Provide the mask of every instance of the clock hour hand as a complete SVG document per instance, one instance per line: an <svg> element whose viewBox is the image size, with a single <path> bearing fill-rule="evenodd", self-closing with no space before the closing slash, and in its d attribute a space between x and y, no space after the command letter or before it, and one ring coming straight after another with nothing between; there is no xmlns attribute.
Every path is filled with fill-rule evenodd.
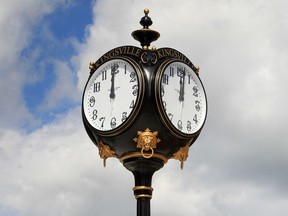
<svg viewBox="0 0 288 216"><path fill-rule="evenodd" d="M119 65L115 63L115 64L111 66L111 81L110 96L109 94L110 99L114 99L116 95L115 94L115 74L117 74L119 72L118 67L119 69Z"/></svg>

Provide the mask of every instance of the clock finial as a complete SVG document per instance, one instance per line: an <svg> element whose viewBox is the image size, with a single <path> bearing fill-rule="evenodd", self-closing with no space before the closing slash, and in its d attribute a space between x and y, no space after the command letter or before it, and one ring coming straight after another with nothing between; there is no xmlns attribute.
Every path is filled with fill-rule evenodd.
<svg viewBox="0 0 288 216"><path fill-rule="evenodd" d="M143 19L140 20L140 24L143 26L144 29L148 29L153 23L150 17L148 16L149 10L150 9L146 8L144 10L145 16L141 18Z"/></svg>
<svg viewBox="0 0 288 216"><path fill-rule="evenodd" d="M149 13L149 9L147 8L145 8L144 11L145 15Z"/></svg>
<svg viewBox="0 0 288 216"><path fill-rule="evenodd" d="M142 29L136 30L132 32L132 36L135 40L139 41L142 47L149 47L151 42L156 41L160 36L160 34L156 31L149 29L149 25L150 27L153 23L150 17L148 16L149 10L148 8L145 8L144 11L145 16L141 18L140 23L143 27Z"/></svg>

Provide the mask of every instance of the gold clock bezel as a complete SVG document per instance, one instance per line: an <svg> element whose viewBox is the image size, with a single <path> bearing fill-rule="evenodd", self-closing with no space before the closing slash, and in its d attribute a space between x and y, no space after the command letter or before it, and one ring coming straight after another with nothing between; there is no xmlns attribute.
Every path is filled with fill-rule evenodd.
<svg viewBox="0 0 288 216"><path fill-rule="evenodd" d="M193 138L199 134L203 127L205 123L207 115L207 98L205 90L201 80L197 74L195 70L186 63L185 62L178 59L168 59L161 63L161 64L157 70L157 73L155 79L155 93L156 103L160 118L162 122L169 131L175 136L182 139L189 139ZM180 130L175 127L168 117L163 105L161 94L161 82L163 74L166 69L170 64L175 63L175 62L179 62L184 64L192 70L198 78L202 87L204 96L205 96L205 103L206 109L204 119L201 126L200 126L198 130L193 133L190 134L181 132Z"/></svg>
<svg viewBox="0 0 288 216"><path fill-rule="evenodd" d="M94 72L90 74L89 78L86 83L83 94L82 101L82 111L84 115L84 118L89 127L99 135L103 136L104 137L110 137L115 136L120 134L124 131L131 126L135 119L138 115L142 105L144 97L145 87L143 71L142 67L134 60L131 58L122 56L118 56L112 58L107 61L104 62L97 67ZM125 61L131 65L135 72L137 77L138 83L138 95L133 109L126 120L118 126L115 128L111 130L106 130L104 131L97 129L92 125L89 122L85 112L84 105L85 91L86 93L87 86L94 73L96 73L99 68L103 65L108 63L113 60L118 60Z"/></svg>

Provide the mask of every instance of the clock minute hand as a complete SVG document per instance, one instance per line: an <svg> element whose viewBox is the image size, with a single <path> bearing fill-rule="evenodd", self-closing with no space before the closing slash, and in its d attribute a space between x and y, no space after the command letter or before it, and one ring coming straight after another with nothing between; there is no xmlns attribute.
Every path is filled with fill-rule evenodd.
<svg viewBox="0 0 288 216"><path fill-rule="evenodd" d="M184 97L185 91L184 93L185 78L185 69L184 71L180 71L180 79L179 83L180 83L179 100L180 102L184 101Z"/></svg>
<svg viewBox="0 0 288 216"><path fill-rule="evenodd" d="M110 99L114 99L116 95L115 96L115 91L114 82L115 76L113 72L110 74L112 75L111 80L111 82L110 95L109 94Z"/></svg>
<svg viewBox="0 0 288 216"><path fill-rule="evenodd" d="M110 99L114 99L116 97L115 92L115 74L119 72L118 70L117 70L119 66L116 64L115 64L111 66L111 81L110 96L109 94Z"/></svg>

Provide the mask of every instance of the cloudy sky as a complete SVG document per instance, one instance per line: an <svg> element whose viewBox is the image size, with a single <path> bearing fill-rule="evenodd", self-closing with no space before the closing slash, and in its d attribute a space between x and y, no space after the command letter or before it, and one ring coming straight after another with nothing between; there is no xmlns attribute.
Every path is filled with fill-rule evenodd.
<svg viewBox="0 0 288 216"><path fill-rule="evenodd" d="M288 125L288 84L288 12L288 0L266 0L201 0L149 0L145 1L135 0L82 0L42 0L1 0L0 5L0 148L0 216L91 216L136 215L136 202L132 190L134 182L132 174L127 171L117 159L108 159L106 169L98 155L98 150L89 139L83 127L80 112L82 92L89 73L89 61L96 60L107 51L121 45L140 46L130 35L133 30L140 28L139 21L146 6L150 9L150 15L154 22L151 28L160 32L161 36L154 44L157 48L171 47L182 52L196 65L200 66L200 76L205 86L208 99L208 117L200 138L190 149L189 157L181 171L179 161L171 160L154 175L153 184L154 190L151 202L152 215L165 216L179 215L184 216L246 216L254 215L269 216L273 215L284 216L288 215L288 143L287 139Z"/></svg>

